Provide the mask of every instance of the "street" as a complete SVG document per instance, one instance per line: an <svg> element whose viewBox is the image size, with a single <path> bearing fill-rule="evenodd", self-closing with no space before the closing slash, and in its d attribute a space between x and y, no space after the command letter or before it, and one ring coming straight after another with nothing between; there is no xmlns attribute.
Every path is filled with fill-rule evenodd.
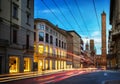
<svg viewBox="0 0 120 84"><path fill-rule="evenodd" d="M82 74L87 73L88 73L88 72L81 70L68 70L70 71L65 71L59 72L52 74L48 75L50 74L46 75L40 76L32 78L20 80L14 81L12 81L1 83L0 84L40 84L53 83L61 81L70 77Z"/></svg>
<svg viewBox="0 0 120 84"><path fill-rule="evenodd" d="M114 72L103 71L99 72L94 72L86 74L84 74L76 76L70 78L56 83L57 84L102 84L104 81L109 80L120 80L120 72ZM114 84L116 84L115 82Z"/></svg>
<svg viewBox="0 0 120 84"><path fill-rule="evenodd" d="M109 80L120 80L120 72L110 71L92 71L94 72L86 71L77 70L73 70L71 71L67 71L56 73L50 75L46 75L33 78L26 79L14 81L9 82L1 83L0 84L102 84L104 81Z"/></svg>

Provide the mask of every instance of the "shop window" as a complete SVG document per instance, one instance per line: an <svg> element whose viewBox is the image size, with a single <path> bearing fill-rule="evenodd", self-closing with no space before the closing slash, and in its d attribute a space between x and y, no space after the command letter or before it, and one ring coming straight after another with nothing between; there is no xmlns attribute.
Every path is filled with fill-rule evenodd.
<svg viewBox="0 0 120 84"><path fill-rule="evenodd" d="M45 47L45 52L48 53L48 46Z"/></svg>
<svg viewBox="0 0 120 84"><path fill-rule="evenodd" d="M39 53L42 54L44 53L44 46L43 45L39 45L38 50Z"/></svg>
<svg viewBox="0 0 120 84"><path fill-rule="evenodd" d="M24 69L25 73L26 71L30 71L30 58L24 58Z"/></svg>
<svg viewBox="0 0 120 84"><path fill-rule="evenodd" d="M12 73L20 71L19 70L19 61L18 57L10 56L9 59L9 72Z"/></svg>
<svg viewBox="0 0 120 84"><path fill-rule="evenodd" d="M34 51L36 51L36 45L34 45Z"/></svg>
<svg viewBox="0 0 120 84"><path fill-rule="evenodd" d="M52 48L50 46L50 54L54 53L53 52Z"/></svg>

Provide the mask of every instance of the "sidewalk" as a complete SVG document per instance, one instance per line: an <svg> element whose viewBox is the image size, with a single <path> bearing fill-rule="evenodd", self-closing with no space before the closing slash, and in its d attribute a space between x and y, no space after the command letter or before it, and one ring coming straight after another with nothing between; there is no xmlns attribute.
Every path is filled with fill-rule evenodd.
<svg viewBox="0 0 120 84"><path fill-rule="evenodd" d="M0 84L2 82L6 82L10 81L19 80L23 79L36 77L41 76L48 75L56 73L59 73L64 71L75 70L73 69L68 69L70 70L64 69L66 70L60 69L62 70L48 70L40 72L36 71L37 72L30 72L20 73L8 74L0 75Z"/></svg>

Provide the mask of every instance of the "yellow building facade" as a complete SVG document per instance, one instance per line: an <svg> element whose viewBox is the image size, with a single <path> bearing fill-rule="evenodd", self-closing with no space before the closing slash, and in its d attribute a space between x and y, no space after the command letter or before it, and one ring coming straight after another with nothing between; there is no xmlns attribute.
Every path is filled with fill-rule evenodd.
<svg viewBox="0 0 120 84"><path fill-rule="evenodd" d="M66 69L66 53L67 55L66 50L66 39L65 35L61 32L59 30L57 26L55 26L47 20L43 19L38 19L40 18L36 19L35 20L34 25L35 23L34 30L34 51L35 49L34 56L34 69L39 71L40 72L46 70L53 70Z"/></svg>

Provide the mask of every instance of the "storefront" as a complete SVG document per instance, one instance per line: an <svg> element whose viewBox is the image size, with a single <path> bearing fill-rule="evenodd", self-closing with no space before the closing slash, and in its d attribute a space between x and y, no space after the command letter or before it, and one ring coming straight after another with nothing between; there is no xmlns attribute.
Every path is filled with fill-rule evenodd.
<svg viewBox="0 0 120 84"><path fill-rule="evenodd" d="M30 66L31 68L30 63L31 65L30 58L24 58L24 72L29 72L30 70Z"/></svg>
<svg viewBox="0 0 120 84"><path fill-rule="evenodd" d="M15 73L19 72L19 58L16 56L10 56L9 59L9 73Z"/></svg>

